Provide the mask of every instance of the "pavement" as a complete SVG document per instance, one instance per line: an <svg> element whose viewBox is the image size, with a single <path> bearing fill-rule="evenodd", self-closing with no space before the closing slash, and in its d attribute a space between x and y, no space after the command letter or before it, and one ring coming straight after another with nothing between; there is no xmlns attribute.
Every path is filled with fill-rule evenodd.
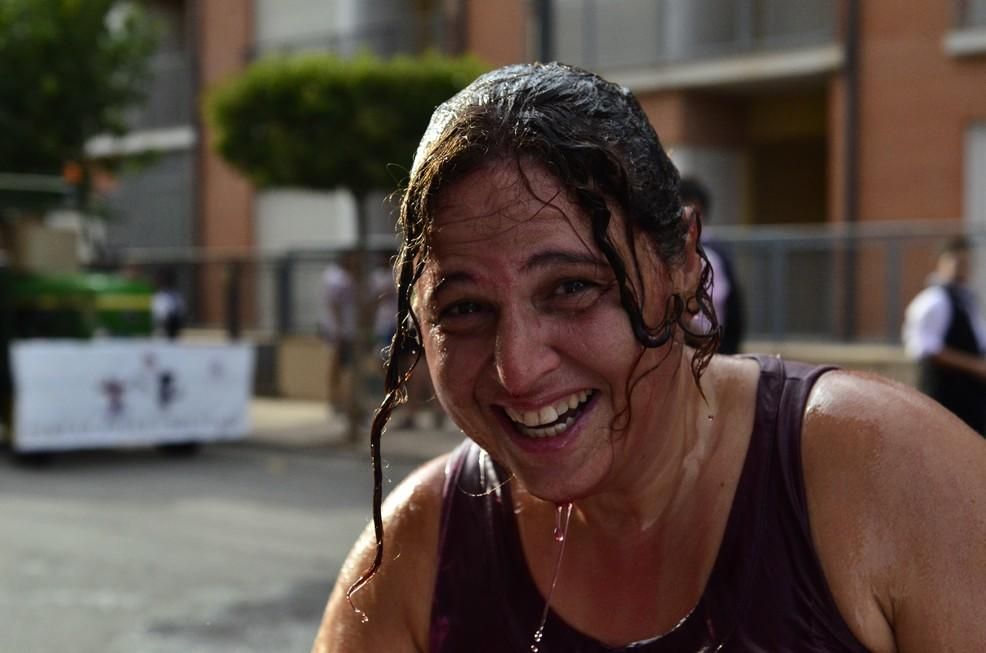
<svg viewBox="0 0 986 653"><path fill-rule="evenodd" d="M355 443L347 440L346 419L331 414L326 404L320 401L259 397L254 397L249 408L251 430L247 437L248 443L270 447L312 449L345 451L369 456L369 428L364 429L359 440ZM451 450L464 438L463 434L446 419L437 424L428 414L416 415L415 425L410 428L399 427L393 419L382 436L381 449L384 457L396 457L424 461Z"/></svg>

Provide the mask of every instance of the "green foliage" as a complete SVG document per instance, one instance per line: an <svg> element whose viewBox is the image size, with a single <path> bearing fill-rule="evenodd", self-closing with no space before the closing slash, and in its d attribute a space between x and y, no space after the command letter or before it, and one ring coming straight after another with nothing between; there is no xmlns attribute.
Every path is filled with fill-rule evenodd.
<svg viewBox="0 0 986 653"><path fill-rule="evenodd" d="M102 133L120 134L125 131L124 112L141 98L150 56L156 47L158 31L137 5L113 0L0 0L0 111L0 172L59 174L67 161L84 161L84 145L89 138Z"/></svg>
<svg viewBox="0 0 986 653"><path fill-rule="evenodd" d="M385 60L365 55L350 60L326 54L261 59L236 78L211 93L206 108L218 152L259 186L290 186L329 190L345 187L360 198L372 190L392 190L407 174L418 142L435 107L465 86L484 70L474 58L448 58L430 54L420 58L403 57Z"/></svg>

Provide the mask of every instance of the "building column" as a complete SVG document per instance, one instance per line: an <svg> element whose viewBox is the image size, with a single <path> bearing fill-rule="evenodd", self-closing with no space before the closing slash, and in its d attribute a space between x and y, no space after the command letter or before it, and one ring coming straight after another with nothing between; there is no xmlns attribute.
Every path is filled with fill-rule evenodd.
<svg viewBox="0 0 986 653"><path fill-rule="evenodd" d="M198 191L198 246L207 253L246 253L254 248L254 192L251 184L241 175L226 164L213 150L213 137L203 119L199 114ZM199 106L211 89L240 72L246 67L253 42L253 2L249 0L197 0L198 26ZM229 304L222 297L225 275L218 265L210 265L203 271L200 313L208 323L218 323L224 319L223 307ZM246 312L250 308L240 303L240 310Z"/></svg>

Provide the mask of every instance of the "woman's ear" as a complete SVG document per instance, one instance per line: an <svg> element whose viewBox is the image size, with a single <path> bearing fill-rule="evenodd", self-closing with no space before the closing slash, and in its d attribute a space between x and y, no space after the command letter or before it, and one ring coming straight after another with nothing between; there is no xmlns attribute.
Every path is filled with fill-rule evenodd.
<svg viewBox="0 0 986 653"><path fill-rule="evenodd" d="M675 292L681 294L686 300L694 296L701 278L702 266L702 260L698 253L698 245L700 237L701 228L697 212L692 207L688 206L683 209L683 219L687 226L685 245L681 264L672 268L672 279Z"/></svg>

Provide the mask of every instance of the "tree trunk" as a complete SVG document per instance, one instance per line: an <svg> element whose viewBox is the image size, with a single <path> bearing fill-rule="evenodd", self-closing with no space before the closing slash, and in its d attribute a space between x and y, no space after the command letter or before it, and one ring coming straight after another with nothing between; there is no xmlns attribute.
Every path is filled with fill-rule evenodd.
<svg viewBox="0 0 986 653"><path fill-rule="evenodd" d="M367 385L366 363L372 346L372 328L370 307L373 303L368 300L368 277L369 235L368 194L358 192L355 196L356 210L356 226L357 236L355 248L354 274L357 315L357 332L353 342L350 394L347 437L350 443L355 443L365 434L361 432L366 425L367 406L368 402L365 396Z"/></svg>

